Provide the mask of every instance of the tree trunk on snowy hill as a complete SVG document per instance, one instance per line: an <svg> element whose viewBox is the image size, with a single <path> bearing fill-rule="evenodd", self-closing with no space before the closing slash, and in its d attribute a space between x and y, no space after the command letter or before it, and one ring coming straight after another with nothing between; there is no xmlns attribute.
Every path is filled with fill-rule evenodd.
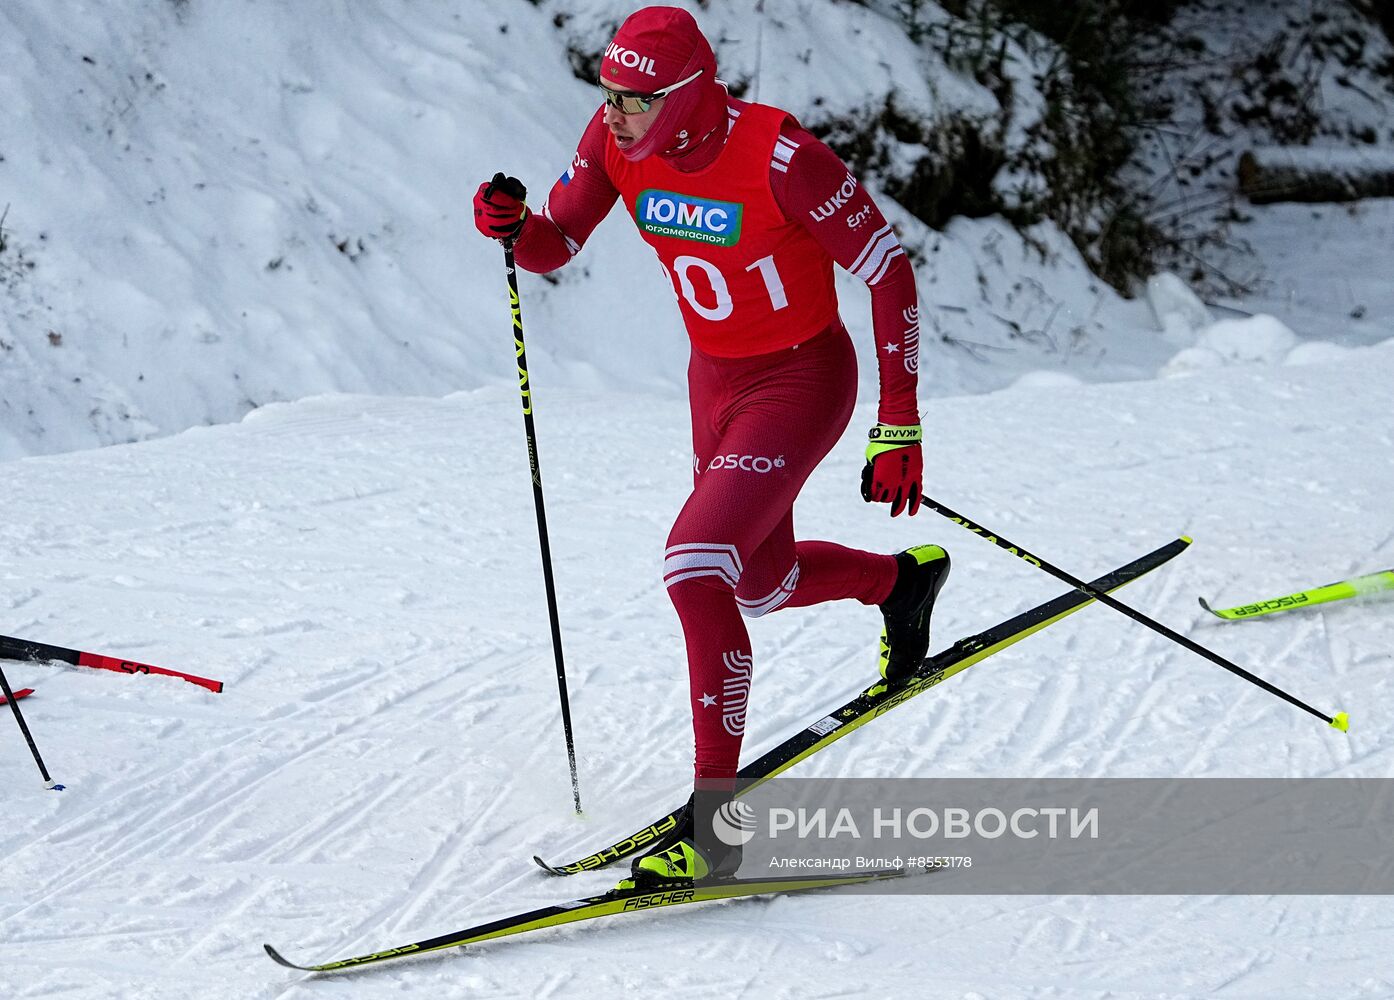
<svg viewBox="0 0 1394 1000"><path fill-rule="evenodd" d="M1311 202L1349 201L1377 197L1394 197L1394 150L1375 148L1257 147L1242 154L1238 166L1239 189L1254 205L1282 201Z"/></svg>

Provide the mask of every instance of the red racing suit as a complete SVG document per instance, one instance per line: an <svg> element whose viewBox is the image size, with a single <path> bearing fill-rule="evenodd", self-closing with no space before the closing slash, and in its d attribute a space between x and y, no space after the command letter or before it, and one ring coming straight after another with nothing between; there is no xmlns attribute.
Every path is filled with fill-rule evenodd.
<svg viewBox="0 0 1394 1000"><path fill-rule="evenodd" d="M914 277L901 243L865 190L833 151L780 109L728 99L726 132L702 140L722 147L697 170L656 154L634 163L621 157L599 112L590 120L568 171L555 183L542 210L529 216L514 246L516 263L530 271L548 272L568 263L619 199L667 271L693 345L688 381L693 424L694 488L667 538L664 580L683 627L688 656L697 781L730 779L736 773L753 670L751 644L742 618L846 597L875 605L885 600L895 582L896 559L824 542L795 542L791 508L804 483L846 428L856 396L856 362L851 342L838 316L831 266L836 263L869 284L880 380L879 421L892 425L916 424L919 326Z"/></svg>

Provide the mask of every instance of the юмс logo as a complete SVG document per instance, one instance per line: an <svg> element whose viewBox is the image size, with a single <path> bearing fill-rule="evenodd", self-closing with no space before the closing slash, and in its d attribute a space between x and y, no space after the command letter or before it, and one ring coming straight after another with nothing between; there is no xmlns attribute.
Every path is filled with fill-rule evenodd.
<svg viewBox="0 0 1394 1000"><path fill-rule="evenodd" d="M652 234L691 240L717 246L732 246L739 241L743 204L718 201L654 189L646 189L640 193L635 203L636 222L640 229Z"/></svg>

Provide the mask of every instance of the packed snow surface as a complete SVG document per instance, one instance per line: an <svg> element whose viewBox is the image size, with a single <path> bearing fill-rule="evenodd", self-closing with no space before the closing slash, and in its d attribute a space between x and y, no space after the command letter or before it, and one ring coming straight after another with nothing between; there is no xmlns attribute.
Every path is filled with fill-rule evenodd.
<svg viewBox="0 0 1394 1000"><path fill-rule="evenodd" d="M663 541L690 474L685 406L661 397L538 390L537 411L586 820L573 817L516 391L492 387L433 400L332 396L262 408L242 422L138 444L9 463L0 610L6 633L121 655L225 680L222 696L175 680L7 662L10 683L37 689L23 707L62 793L44 792L17 733L0 729L5 785L0 993L6 997L613 996L638 988L690 995L1060 997L1389 995L1394 902L1384 898L803 896L626 917L316 981L285 972L260 953L265 939L295 959L321 961L387 947L608 887L613 872L551 880L527 859L584 852L676 805L690 776L690 726L679 628L659 583ZM1197 540L1184 556L1125 592L1128 601L1327 710L1352 714L1344 736L1104 607L1091 608L995 657L797 767L806 776L1387 776L1394 742L1391 603L1377 596L1237 625L1211 620L1194 598L1234 603L1391 566L1394 416L1385 405L1394 352L1382 346L1334 364L1209 371L1181 379L1107 386L1034 386L928 403L930 491L942 501L1080 575L1095 575L1184 532ZM798 532L884 551L933 539L955 554L955 570L936 612L937 647L1061 591L1059 583L931 513L891 520L856 496L866 402L798 505ZM757 662L746 757L807 724L869 682L879 619L873 609L850 603L783 611L751 624Z"/></svg>

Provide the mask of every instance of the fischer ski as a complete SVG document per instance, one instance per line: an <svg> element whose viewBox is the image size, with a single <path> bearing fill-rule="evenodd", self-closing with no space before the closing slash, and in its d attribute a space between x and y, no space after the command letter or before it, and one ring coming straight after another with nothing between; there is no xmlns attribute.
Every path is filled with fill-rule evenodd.
<svg viewBox="0 0 1394 1000"><path fill-rule="evenodd" d="M1239 620L1390 590L1394 590L1394 570L1386 570L1266 600L1258 601L1224 609L1215 609L1202 597L1198 598L1200 605L1213 615L1226 620Z"/></svg>
<svg viewBox="0 0 1394 1000"><path fill-rule="evenodd" d="M33 694L35 690L28 688L13 691L13 700L17 701L25 698ZM4 694L0 693L0 705L6 704L10 701Z"/></svg>
<svg viewBox="0 0 1394 1000"><path fill-rule="evenodd" d="M918 671L903 685L875 695L863 692L739 770L737 795L748 792L876 718L990 656L1094 602L1094 598L1081 590L1073 590L965 639L926 659ZM677 824L681 807L601 850L565 864L552 865L535 855L533 861L551 875L566 876L604 867L645 850L659 848ZM1192 540L1183 536L1090 583L1093 588L1110 593L1154 570L1185 550Z"/></svg>
<svg viewBox="0 0 1394 1000"><path fill-rule="evenodd" d="M100 669L129 674L139 673L175 677L205 688L215 693L222 693L223 682L135 661L0 635L0 658L22 661L51 662L64 662L72 665Z"/></svg>
<svg viewBox="0 0 1394 1000"><path fill-rule="evenodd" d="M795 892L888 880L905 875L904 869L879 869L833 875L743 880L716 880L672 887L612 889L604 893L532 910L439 936L355 957L314 965L302 965L288 961L272 945L264 944L264 949L272 960L285 967L308 972L342 971L397 958L428 953L576 922L679 905L750 896Z"/></svg>

